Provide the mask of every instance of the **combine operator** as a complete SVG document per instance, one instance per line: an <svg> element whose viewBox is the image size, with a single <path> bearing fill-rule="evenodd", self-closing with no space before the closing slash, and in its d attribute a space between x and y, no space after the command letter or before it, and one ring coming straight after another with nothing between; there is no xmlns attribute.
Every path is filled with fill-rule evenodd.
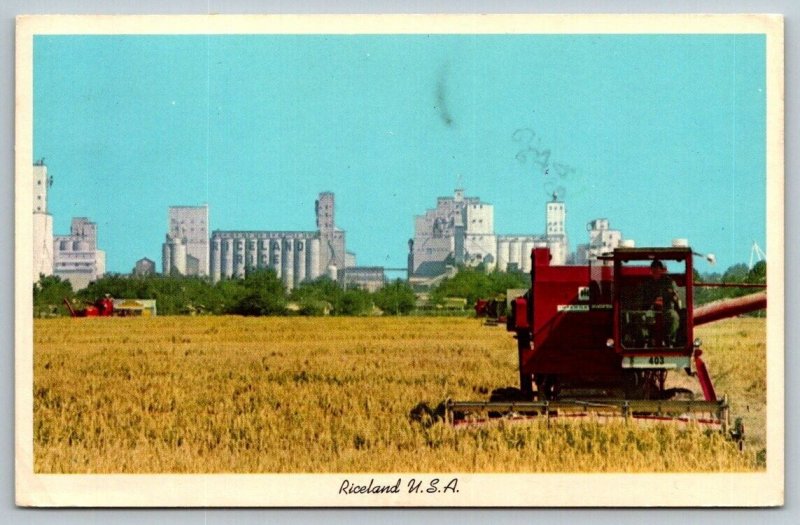
<svg viewBox="0 0 800 525"><path fill-rule="evenodd" d="M675 338L679 327L680 319L677 309L680 308L680 299L678 295L675 282L667 275L665 266L662 261L655 259L650 266L651 274L650 278L642 284L642 306L644 310L648 310L663 316L663 343L667 346L674 346Z"/></svg>

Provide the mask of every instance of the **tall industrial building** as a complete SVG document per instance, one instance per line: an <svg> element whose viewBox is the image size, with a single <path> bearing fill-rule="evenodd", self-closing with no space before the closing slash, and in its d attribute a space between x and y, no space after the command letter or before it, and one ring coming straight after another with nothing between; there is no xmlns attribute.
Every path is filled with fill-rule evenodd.
<svg viewBox="0 0 800 525"><path fill-rule="evenodd" d="M207 205L200 206L170 206L168 214L168 231L165 241L162 246L162 269L165 276L174 273L189 276L209 276L209 270L209 214Z"/></svg>
<svg viewBox="0 0 800 525"><path fill-rule="evenodd" d="M84 217L76 217L72 219L70 235L56 235L53 242L54 254L54 274L65 280L69 280L74 290L79 290L87 287L89 283L96 280L105 273L105 252L97 249L97 224Z"/></svg>
<svg viewBox="0 0 800 525"><path fill-rule="evenodd" d="M626 243L629 246L633 246L633 240L623 241L621 230L615 230L610 228L609 220L604 218L599 218L588 222L587 227L589 235L589 243L578 245L576 252L576 258L575 262L578 264L585 264L589 261L596 260L598 256L607 253L611 253L616 248Z"/></svg>
<svg viewBox="0 0 800 525"><path fill-rule="evenodd" d="M328 268L333 266L338 272L348 266L347 253L345 246L345 232L336 227L335 218L335 200L333 192L321 192L315 204L316 221L320 242L321 271L326 272Z"/></svg>
<svg viewBox="0 0 800 525"><path fill-rule="evenodd" d="M35 162L32 169L33 189L33 213L32 236L33 257L32 276L34 282L38 282L41 275L49 276L54 273L53 232L53 219L48 210L48 188L52 185L52 180L48 175L47 168L42 160Z"/></svg>
<svg viewBox="0 0 800 525"><path fill-rule="evenodd" d="M546 233L543 240L546 242L551 254L551 264L556 265L561 265L566 264L569 254L569 250L566 229L566 209L564 201L558 201L558 195L554 192L552 196L552 201L548 202L546 206Z"/></svg>
<svg viewBox="0 0 800 525"><path fill-rule="evenodd" d="M272 269L283 282L286 287L290 289L304 280L312 280L322 275L321 243L317 232L265 231L214 231L211 238L211 272L212 282L216 282L224 278L243 278L248 270L257 269Z"/></svg>
<svg viewBox="0 0 800 525"><path fill-rule="evenodd" d="M493 219L493 205L482 202L478 197L464 197L464 189L456 189L452 197L438 197L436 208L427 210L425 214L415 217L415 237L409 244L409 275L429 277L445 274L446 266L458 264L476 265L482 262L493 267L497 258Z"/></svg>
<svg viewBox="0 0 800 525"><path fill-rule="evenodd" d="M428 209L424 215L415 217L415 238L409 241L409 276L432 277L445 274L448 266L463 264L467 266L476 266L482 263L487 269L531 271L530 251L535 247L550 247L553 265L567 264L568 246L565 224L566 220L565 204L553 196L553 200L546 205L546 233L537 235L523 234L519 235L499 234L494 233L494 207L476 197L465 197L462 189L456 189L453 197L438 197L436 209Z"/></svg>
<svg viewBox="0 0 800 525"><path fill-rule="evenodd" d="M315 204L317 231L214 231L211 236L210 259L210 272L213 283L225 278L243 278L249 269L273 269L289 290L304 281L315 279L325 274L336 280L341 279L347 262L347 253L345 245L345 232L335 226L334 193L322 192Z"/></svg>

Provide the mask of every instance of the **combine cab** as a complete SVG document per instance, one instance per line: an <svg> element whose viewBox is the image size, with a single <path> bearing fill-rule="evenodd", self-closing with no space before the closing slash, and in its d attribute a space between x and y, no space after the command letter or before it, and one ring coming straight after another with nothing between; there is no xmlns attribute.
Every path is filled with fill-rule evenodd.
<svg viewBox="0 0 800 525"><path fill-rule="evenodd" d="M517 338L520 387L518 391L498 391L489 402L446 402L446 417L457 424L492 415L514 417L584 415L613 415L645 419L667 419L690 420L718 427L736 438L742 438L740 425L730 425L727 400L718 399L702 357L701 340L694 338L694 326L766 307L766 294L762 293L721 302L693 310L693 251L686 247L671 248L618 248L611 254L585 266L551 266L549 249L540 247L532 251L531 290L511 302L506 326ZM704 400L695 400L689 390L667 387L667 377L671 372L688 374L698 379Z"/></svg>

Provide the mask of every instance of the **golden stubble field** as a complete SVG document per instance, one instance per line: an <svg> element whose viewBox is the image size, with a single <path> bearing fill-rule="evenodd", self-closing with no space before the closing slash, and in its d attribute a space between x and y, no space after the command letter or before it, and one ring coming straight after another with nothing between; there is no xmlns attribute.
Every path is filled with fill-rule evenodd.
<svg viewBox="0 0 800 525"><path fill-rule="evenodd" d="M440 422L427 428L409 419L408 413L420 400L435 404L447 398L485 400L492 388L517 385L515 340L501 328L486 328L476 319L443 318L303 318L159 317L155 318L55 319L34 320L34 460L37 473L142 473L429 472L622 472L747 471L764 469L765 329L764 319L733 319L697 330L705 342L707 361L718 392L731 395L734 414L744 416L750 438L744 453L717 434L694 428L557 421L455 429Z"/></svg>

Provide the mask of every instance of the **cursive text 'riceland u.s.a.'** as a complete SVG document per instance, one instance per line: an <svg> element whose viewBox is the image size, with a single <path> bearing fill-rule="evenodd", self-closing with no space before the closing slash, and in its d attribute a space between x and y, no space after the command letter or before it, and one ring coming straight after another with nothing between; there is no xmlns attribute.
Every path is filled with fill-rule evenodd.
<svg viewBox="0 0 800 525"><path fill-rule="evenodd" d="M437 478L423 479L411 478L405 481L401 478L389 481L383 481L370 478L369 480L357 481L348 479L344 479L339 487L338 494L348 495L365 494L371 495L407 493L414 494L437 494L458 493L458 478L452 478L448 480Z"/></svg>

